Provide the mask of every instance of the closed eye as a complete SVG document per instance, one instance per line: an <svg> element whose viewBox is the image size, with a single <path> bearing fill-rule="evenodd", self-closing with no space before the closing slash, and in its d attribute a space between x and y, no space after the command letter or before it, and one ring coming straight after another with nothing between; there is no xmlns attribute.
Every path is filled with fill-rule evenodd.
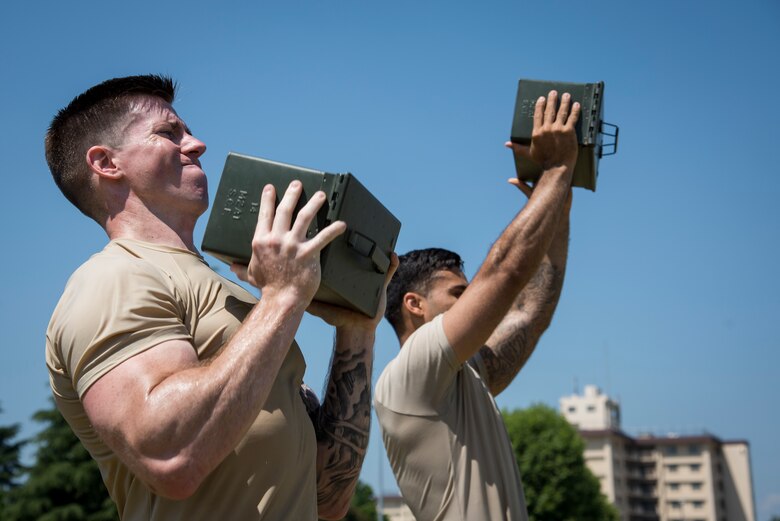
<svg viewBox="0 0 780 521"><path fill-rule="evenodd" d="M450 288L449 292L453 297L458 298L463 294L467 286L465 285L460 285Z"/></svg>

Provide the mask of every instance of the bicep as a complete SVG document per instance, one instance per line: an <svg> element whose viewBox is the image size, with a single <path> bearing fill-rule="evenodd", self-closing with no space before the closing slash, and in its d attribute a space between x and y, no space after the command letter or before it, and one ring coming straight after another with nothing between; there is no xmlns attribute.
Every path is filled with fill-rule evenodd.
<svg viewBox="0 0 780 521"><path fill-rule="evenodd" d="M513 310L508 314L491 335L486 344L479 349L479 354L484 370L486 382L492 394L497 395L509 385L530 357L539 337L534 334L530 317L522 310Z"/></svg>
<svg viewBox="0 0 780 521"><path fill-rule="evenodd" d="M86 390L82 397L83 406L90 421L103 440L111 446L111 440L118 437L125 438L132 437L134 431L142 422L149 395L157 386L172 375L184 370L198 366L199 362L192 344L186 340L168 340L129 358L108 371ZM129 417L138 421L128 421Z"/></svg>

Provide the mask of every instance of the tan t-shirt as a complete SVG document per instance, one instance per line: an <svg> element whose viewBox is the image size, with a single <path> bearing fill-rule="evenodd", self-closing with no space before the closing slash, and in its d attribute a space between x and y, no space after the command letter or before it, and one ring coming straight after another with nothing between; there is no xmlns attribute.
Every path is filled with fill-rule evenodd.
<svg viewBox="0 0 780 521"><path fill-rule="evenodd" d="M50 321L46 339L46 358L52 391L59 409L99 466L104 481L123 520L316 520L316 442L313 427L299 393L306 364L296 343L292 343L263 410L235 450L213 471L190 499L176 502L156 495L125 466L94 432L79 399L91 385L124 360L171 339L189 339L201 360L215 355L236 330L257 299L243 289L215 273L201 258L186 250L124 239L111 241L103 251L93 256L72 275Z"/></svg>
<svg viewBox="0 0 780 521"><path fill-rule="evenodd" d="M375 406L389 460L403 496L417 521L442 520L528 520L520 476L508 436L499 411L480 374L469 364L460 364L444 333L441 314L432 321L419 328L404 344L399 354L385 369L378 380L375 393Z"/></svg>

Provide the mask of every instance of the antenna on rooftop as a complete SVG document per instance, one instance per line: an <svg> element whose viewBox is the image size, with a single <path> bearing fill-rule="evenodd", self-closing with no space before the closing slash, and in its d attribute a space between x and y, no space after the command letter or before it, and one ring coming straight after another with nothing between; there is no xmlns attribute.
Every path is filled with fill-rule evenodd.
<svg viewBox="0 0 780 521"><path fill-rule="evenodd" d="M608 343L605 339L604 344L604 352L605 374L605 394L610 397L611 394L610 370L609 363L609 350Z"/></svg>

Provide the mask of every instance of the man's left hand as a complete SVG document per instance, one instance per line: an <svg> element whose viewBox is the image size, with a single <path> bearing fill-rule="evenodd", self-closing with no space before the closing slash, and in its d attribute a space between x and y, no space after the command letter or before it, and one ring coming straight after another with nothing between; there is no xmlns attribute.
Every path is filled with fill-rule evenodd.
<svg viewBox="0 0 780 521"><path fill-rule="evenodd" d="M361 313L335 305L317 301L312 301L305 311L322 319L327 323L338 328L362 329L374 331L383 317L386 305L386 295L387 287L399 264L398 256L393 252L391 255L391 263L386 276L377 311L374 317L369 317Z"/></svg>

